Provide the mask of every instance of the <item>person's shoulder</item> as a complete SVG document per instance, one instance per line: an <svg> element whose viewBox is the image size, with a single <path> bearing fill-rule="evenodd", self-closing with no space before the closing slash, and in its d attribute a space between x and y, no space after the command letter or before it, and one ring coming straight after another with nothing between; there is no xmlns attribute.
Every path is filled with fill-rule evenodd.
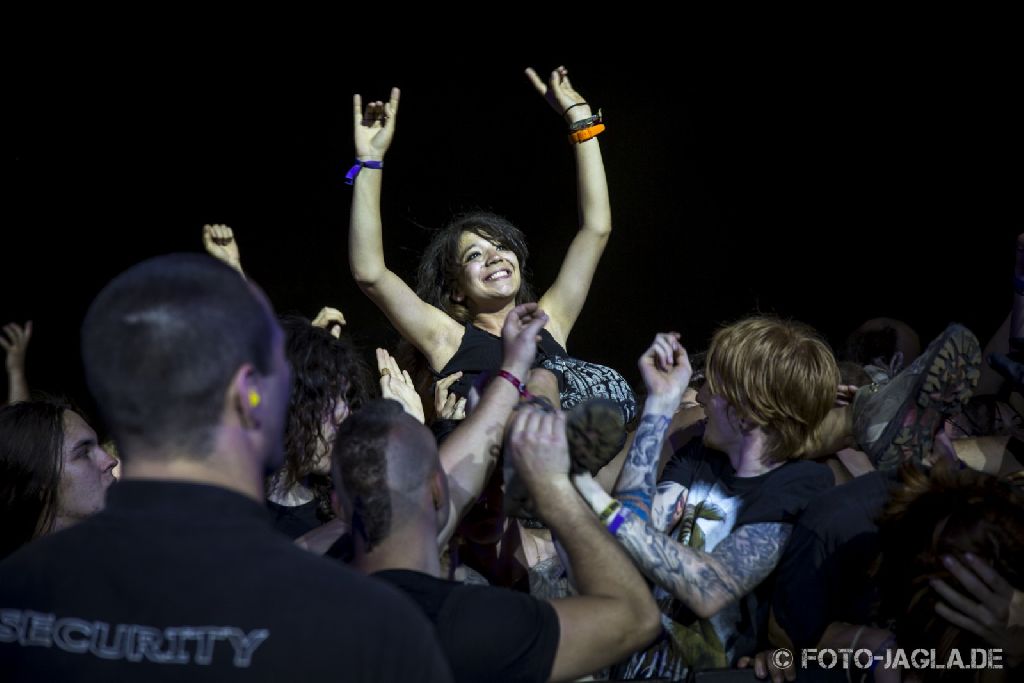
<svg viewBox="0 0 1024 683"><path fill-rule="evenodd" d="M810 528L821 529L833 528L840 520L864 517L865 511L884 503L887 498L891 479L884 473L875 471L865 474L843 484L825 489L810 500L801 516L800 524Z"/></svg>
<svg viewBox="0 0 1024 683"><path fill-rule="evenodd" d="M758 485L746 492L747 504L742 514L744 523L759 521L764 522L779 522L793 524L803 512L810 501L833 486L834 478L829 467L817 463L805 461L789 461L758 477Z"/></svg>
<svg viewBox="0 0 1024 683"><path fill-rule="evenodd" d="M460 585L451 590L437 618L437 628L442 644L458 653L458 662L453 662L453 668L475 680L485 675L502 680L544 680L549 676L560 638L560 626L557 613L550 603L527 594L500 587L469 585ZM470 651L464 651L468 642Z"/></svg>
<svg viewBox="0 0 1024 683"><path fill-rule="evenodd" d="M459 632L465 633L467 629L473 629L480 633L490 633L495 637L505 639L510 643L520 643L533 640L542 634L550 638L553 629L557 640L558 618L553 606L548 602L527 594L502 587L471 585L458 585L449 594L439 617L439 621L445 622Z"/></svg>
<svg viewBox="0 0 1024 683"><path fill-rule="evenodd" d="M706 446L703 442L704 422L699 422L667 436L673 448L673 453L666 463L661 479L683 482L687 479L692 478L697 470L703 465L708 465L709 471L716 475L728 464L728 457Z"/></svg>
<svg viewBox="0 0 1024 683"><path fill-rule="evenodd" d="M16 577L29 571L34 575L67 566L65 560L81 563L90 557L90 549L94 549L95 530L102 526L102 512L73 527L35 539L17 549L0 562L0 576L5 578L0 581L0 585L7 584L6 577Z"/></svg>
<svg viewBox="0 0 1024 683"><path fill-rule="evenodd" d="M789 460L771 473L769 480L776 485L785 486L796 483L821 489L834 487L835 478L830 468L822 463L806 460Z"/></svg>

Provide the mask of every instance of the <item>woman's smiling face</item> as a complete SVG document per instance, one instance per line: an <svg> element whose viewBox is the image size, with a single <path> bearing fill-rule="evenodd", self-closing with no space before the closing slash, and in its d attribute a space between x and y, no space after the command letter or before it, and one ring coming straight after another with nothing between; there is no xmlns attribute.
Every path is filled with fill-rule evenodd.
<svg viewBox="0 0 1024 683"><path fill-rule="evenodd" d="M514 252L502 244L495 242L475 233L466 231L460 236L458 251L460 267L458 283L454 298L461 302L478 302L490 299L510 299L516 296L520 287L520 268L518 259Z"/></svg>

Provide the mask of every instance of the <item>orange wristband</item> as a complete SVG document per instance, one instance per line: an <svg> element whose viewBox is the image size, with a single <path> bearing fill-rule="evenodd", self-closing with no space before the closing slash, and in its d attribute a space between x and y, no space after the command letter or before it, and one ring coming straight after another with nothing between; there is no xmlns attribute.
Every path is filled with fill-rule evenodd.
<svg viewBox="0 0 1024 683"><path fill-rule="evenodd" d="M569 141L572 143L582 143L597 136L605 130L605 126L602 122L581 130L572 132L569 135Z"/></svg>

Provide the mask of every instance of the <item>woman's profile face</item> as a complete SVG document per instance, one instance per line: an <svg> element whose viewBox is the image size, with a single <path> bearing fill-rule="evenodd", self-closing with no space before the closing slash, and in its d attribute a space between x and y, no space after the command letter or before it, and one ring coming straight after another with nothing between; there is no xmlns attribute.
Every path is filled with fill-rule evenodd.
<svg viewBox="0 0 1024 683"><path fill-rule="evenodd" d="M113 469L118 461L102 449L92 428L75 412L66 409L63 416L64 443L61 455L62 463L58 496L57 529L85 518L104 509L106 489L114 482Z"/></svg>
<svg viewBox="0 0 1024 683"><path fill-rule="evenodd" d="M501 243L493 241L475 233L466 231L460 236L456 257L460 267L457 289L453 297L461 303L513 298L518 294L521 280L520 264L514 252Z"/></svg>

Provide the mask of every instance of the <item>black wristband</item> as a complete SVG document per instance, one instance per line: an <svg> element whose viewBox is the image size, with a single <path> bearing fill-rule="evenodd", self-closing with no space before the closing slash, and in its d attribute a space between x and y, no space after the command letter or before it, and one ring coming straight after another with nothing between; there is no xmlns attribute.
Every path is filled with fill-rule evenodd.
<svg viewBox="0 0 1024 683"><path fill-rule="evenodd" d="M584 101L585 102L579 102L569 106L563 113L563 117L565 117L571 109L572 109L579 106L584 106L588 105L588 103Z"/></svg>

